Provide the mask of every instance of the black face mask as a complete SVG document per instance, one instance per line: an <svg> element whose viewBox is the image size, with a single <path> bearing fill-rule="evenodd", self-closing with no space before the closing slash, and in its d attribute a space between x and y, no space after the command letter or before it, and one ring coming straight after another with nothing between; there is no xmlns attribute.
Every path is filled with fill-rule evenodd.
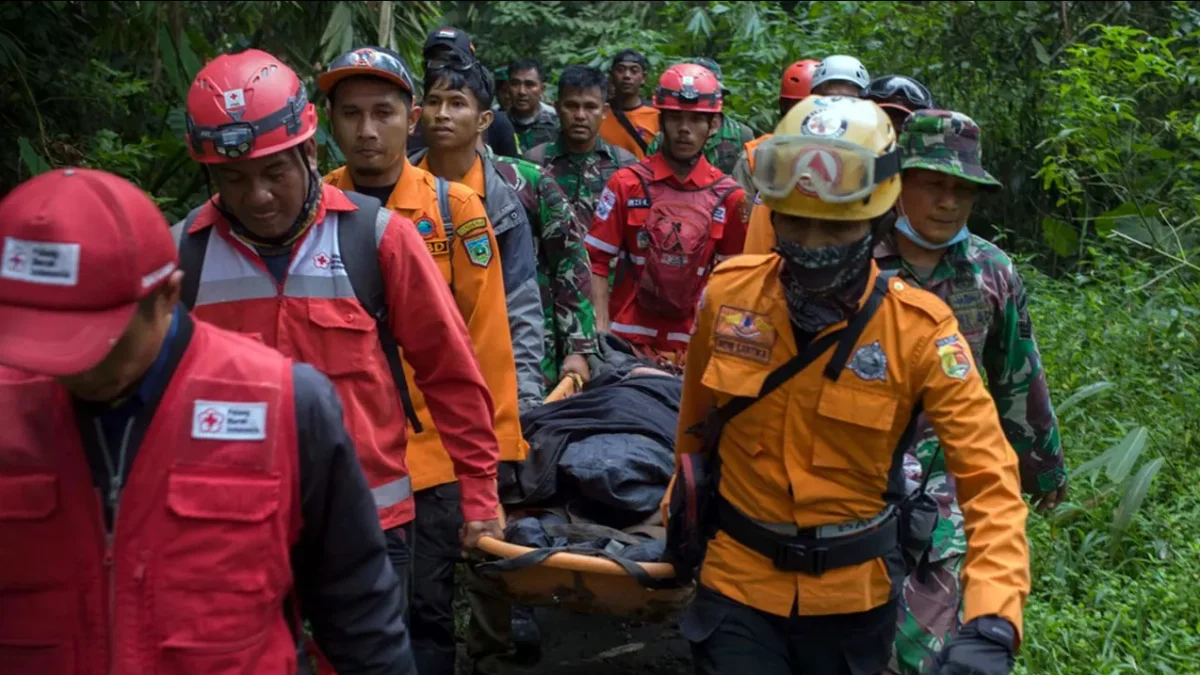
<svg viewBox="0 0 1200 675"><path fill-rule="evenodd" d="M781 279L791 319L802 331L815 333L848 317L855 308L864 291L869 274L872 249L874 236L868 234L858 241L812 249L806 248L794 242L781 241L774 249L784 261Z"/></svg>

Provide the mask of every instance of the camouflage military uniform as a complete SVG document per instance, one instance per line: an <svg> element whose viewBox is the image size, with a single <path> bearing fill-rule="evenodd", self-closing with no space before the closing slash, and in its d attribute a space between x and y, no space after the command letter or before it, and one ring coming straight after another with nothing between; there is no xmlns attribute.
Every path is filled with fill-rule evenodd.
<svg viewBox="0 0 1200 675"><path fill-rule="evenodd" d="M556 113L547 110L540 107L538 112L531 123L525 124L519 121L511 110L509 115L517 135L519 152L525 152L540 144L554 141L560 134L560 121Z"/></svg>
<svg viewBox="0 0 1200 675"><path fill-rule="evenodd" d="M996 246L974 235L949 247L926 279L901 257L894 238L904 235L896 231L876 245L875 258L881 269L895 271L900 277L941 297L954 312L974 358L986 374L988 387L995 401L1005 434L1019 458L1023 491L1033 493L1047 492L1065 484L1067 478L1056 417L1053 411L1021 279L1009 257ZM966 536L952 478L947 477L944 454L938 452L939 442L929 422L922 416L904 462L908 491L916 490L925 471L929 473L928 491L942 507L925 582L915 572L905 582L891 671L905 675L921 673L958 627L961 603L961 572L966 552ZM905 127L901 140L904 168L919 168L947 173L994 190L1000 185L981 167L977 126L968 118L956 112L918 111Z"/></svg>
<svg viewBox="0 0 1200 675"><path fill-rule="evenodd" d="M722 116L722 123L720 128L704 145L703 152L706 159L725 174L732 176L739 157L742 153L744 144L754 139L754 134L751 129L727 116ZM663 138L662 131L654 137L648 149L647 156L656 153L661 146Z"/></svg>
<svg viewBox="0 0 1200 675"><path fill-rule="evenodd" d="M596 353L595 313L591 300L591 275L589 261L584 242L586 226L574 217L574 213L558 183L537 165L524 160L494 155L489 150L489 155L498 171L517 191L533 228L543 309L545 313L545 356L541 365L549 387L557 385L563 360L571 354L589 355Z"/></svg>
<svg viewBox="0 0 1200 675"><path fill-rule="evenodd" d="M617 169L638 162L637 157L628 151L609 144L597 137L596 145L591 152L583 154L572 154L559 139L538 146L525 153L525 159L541 166L557 181L574 210L579 223L590 224L595 208L595 201Z"/></svg>

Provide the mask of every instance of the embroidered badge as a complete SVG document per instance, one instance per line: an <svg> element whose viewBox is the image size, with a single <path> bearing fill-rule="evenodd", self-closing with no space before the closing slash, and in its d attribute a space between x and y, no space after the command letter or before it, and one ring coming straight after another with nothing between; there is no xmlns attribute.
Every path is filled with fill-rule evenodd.
<svg viewBox="0 0 1200 675"><path fill-rule="evenodd" d="M627 200L627 208L650 208L650 203L649 199L643 197L641 198L631 198Z"/></svg>
<svg viewBox="0 0 1200 675"><path fill-rule="evenodd" d="M713 221L720 223L726 223L726 211L725 207L721 206L716 208L713 213Z"/></svg>
<svg viewBox="0 0 1200 675"><path fill-rule="evenodd" d="M434 224L429 218L421 218L416 224L417 231L424 239L432 235L434 230Z"/></svg>
<svg viewBox="0 0 1200 675"><path fill-rule="evenodd" d="M486 234L472 239L463 240L471 263L477 266L483 267L487 267L492 259L493 253L491 244Z"/></svg>
<svg viewBox="0 0 1200 675"><path fill-rule="evenodd" d="M877 380L882 382L886 380L887 358L879 342L875 341L869 345L861 347L854 353L847 367L862 379L868 381Z"/></svg>
<svg viewBox="0 0 1200 675"><path fill-rule="evenodd" d="M637 249L647 249L650 244L650 239L648 233L643 230L638 230L636 236Z"/></svg>
<svg viewBox="0 0 1200 675"><path fill-rule="evenodd" d="M939 339L935 343L937 347L937 352L943 372L948 376L957 379L965 379L971 369L971 361L957 335L954 335Z"/></svg>
<svg viewBox="0 0 1200 675"><path fill-rule="evenodd" d="M196 439L253 441L266 439L267 402L230 402L195 400L194 405L192 437Z"/></svg>
<svg viewBox="0 0 1200 675"><path fill-rule="evenodd" d="M487 222L485 218L474 218L459 226L455 229L455 233L460 237L464 238L477 231L486 228Z"/></svg>
<svg viewBox="0 0 1200 675"><path fill-rule="evenodd" d="M0 255L0 277L34 284L60 286L78 286L80 251L80 245L76 243L59 243L24 240L13 237L5 237L3 251Z"/></svg>
<svg viewBox="0 0 1200 675"><path fill-rule="evenodd" d="M426 244L427 248L432 255L438 256L447 255L449 252L449 242L443 239L444 240L427 241Z"/></svg>
<svg viewBox="0 0 1200 675"><path fill-rule="evenodd" d="M602 220L606 220L609 216L616 202L616 195L609 189L605 187L597 203L595 214L596 218Z"/></svg>
<svg viewBox="0 0 1200 675"><path fill-rule="evenodd" d="M776 329L765 315L730 306L720 306L714 328L714 350L720 352L762 363L769 363L777 335Z"/></svg>

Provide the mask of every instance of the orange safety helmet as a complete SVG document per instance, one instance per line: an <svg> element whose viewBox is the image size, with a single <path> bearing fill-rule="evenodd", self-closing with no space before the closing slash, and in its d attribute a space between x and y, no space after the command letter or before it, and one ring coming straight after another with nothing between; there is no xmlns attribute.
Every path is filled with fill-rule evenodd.
<svg viewBox="0 0 1200 675"><path fill-rule="evenodd" d="M721 87L715 75L708 69L695 64L685 63L672 66L665 71L659 79L654 96L654 105L659 110L687 110L703 113L722 113L722 98Z"/></svg>
<svg viewBox="0 0 1200 675"><path fill-rule="evenodd" d="M813 75L820 64L820 60L806 59L791 64L783 73L780 90L780 98L797 101L804 99L811 94L811 83Z"/></svg>
<svg viewBox="0 0 1200 675"><path fill-rule="evenodd" d="M186 104L187 144L191 157L199 163L214 164L263 157L303 143L315 134L317 127L317 113L296 73L274 56L259 50L251 49L238 53L219 56L200 70L190 88Z"/></svg>

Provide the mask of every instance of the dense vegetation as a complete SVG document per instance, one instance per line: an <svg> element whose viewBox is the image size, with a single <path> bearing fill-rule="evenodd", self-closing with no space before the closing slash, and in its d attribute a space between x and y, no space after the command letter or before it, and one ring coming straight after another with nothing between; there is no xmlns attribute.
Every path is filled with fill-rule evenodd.
<svg viewBox="0 0 1200 675"><path fill-rule="evenodd" d="M1200 8L1183 2L361 2L247 2L15 2L0 4L0 140L5 149L0 174L4 189L50 165L85 164L125 174L151 192L174 218L206 195L203 174L189 161L183 144L181 107L188 82L204 60L222 51L255 46L277 53L308 79L331 55L357 42L389 42L413 57L427 28L442 22L465 28L475 36L481 58L494 67L518 55L538 55L553 73L570 62L597 63L625 45L644 49L655 71L679 57L711 56L722 64L734 114L762 132L773 128L779 73L794 59L840 52L859 55L873 74L910 73L928 85L941 105L971 114L984 128L985 163L1006 185L1004 194L980 202L972 226L1016 253L1033 295L1032 306L1074 476L1070 502L1052 518L1032 517L1035 584L1019 666L1024 673L1200 673L1200 276Z"/></svg>

